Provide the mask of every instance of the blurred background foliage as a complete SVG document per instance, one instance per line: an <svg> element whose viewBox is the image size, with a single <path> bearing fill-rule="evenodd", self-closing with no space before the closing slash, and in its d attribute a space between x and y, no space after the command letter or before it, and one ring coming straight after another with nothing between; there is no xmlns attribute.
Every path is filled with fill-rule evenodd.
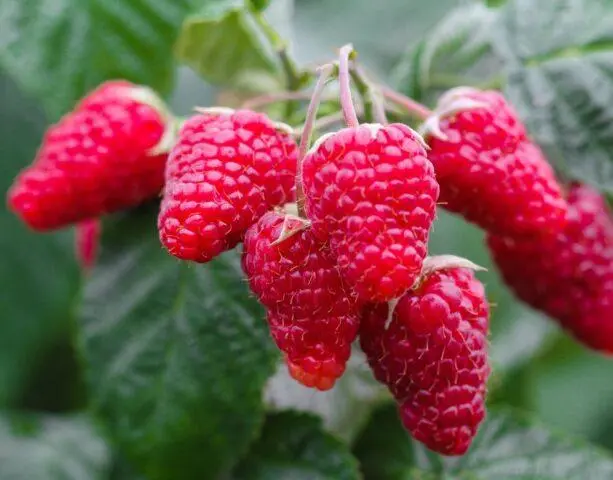
<svg viewBox="0 0 613 480"><path fill-rule="evenodd" d="M242 2L195 0L31 0L0 0L0 186L5 193L16 173L33 159L45 127L71 108L75 100L102 80L119 76L151 85L167 95L175 112L186 115L194 105L212 105L237 89L265 90L279 87L271 52L251 45L259 41L241 17ZM487 7L505 3L500 0L486 2L399 0L272 0L265 17L291 45L291 52L300 64L330 59L339 45L352 41L363 63L379 78L432 105L440 91L462 83L504 87L545 145L575 121L569 115L566 127L559 121L552 131L542 125L551 113L543 104L535 115L526 90L539 87L533 70L525 71L508 59L526 52L501 52L491 34L498 21ZM67 230L55 234L33 235L3 205L0 214L0 406L5 412L28 411L67 414L85 408L87 397L73 339L76 334L76 311L82 283L73 252L73 231ZM431 252L462 255L489 269L482 277L493 305L491 351L494 367L491 404L511 405L535 414L545 423L613 450L613 387L611 362L576 345L538 314L516 302L502 284L483 246L482 233L456 218L441 212L432 233ZM326 426L346 439L356 435L356 418L367 418L362 403L379 400L379 394L369 386L364 361L359 359L338 388L328 394L315 394L290 385L280 372L269 386L267 402L274 409L291 406L316 412L323 417ZM92 469L111 455L77 419L75 430L59 440L42 436L32 449L43 453L42 443L68 445L81 435L92 436L88 468ZM544 59L538 68L557 72L555 79L582 65L576 55L566 63ZM194 33L179 40L176 57L192 67L180 66L171 56L183 22L191 14ZM601 159L585 177L609 188ZM271 75L241 77L240 63L259 66ZM260 458L250 458L238 469L245 472L259 469ZM306 430L314 428L312 419L299 417L288 419ZM0 464L0 478L38 479L46 476L14 476ZM10 443L1 436L8 430L0 425L0 462ZM220 12L236 7L238 13L219 26ZM120 465L115 467L113 478L135 478ZM579 86L561 85L559 95L573 96ZM56 417L37 418L37 428L45 429ZM264 431L268 437L277 434L276 416ZM276 454L264 438L260 447L263 456ZM589 61L604 68L613 62L610 56ZM583 150L584 141L568 139L568 148ZM596 16L599 1L583 1ZM7 420L5 425L28 425L32 420ZM602 29L610 25L611 15L597 25ZM204 82L193 70L198 70L215 85ZM518 10L528 0L513 2ZM609 77L604 92L613 91ZM591 135L605 135L604 126ZM214 65L206 61L215 51ZM321 437L326 446L334 440ZM219 35L205 35L217 28ZM582 2L562 2L571 6Z"/></svg>

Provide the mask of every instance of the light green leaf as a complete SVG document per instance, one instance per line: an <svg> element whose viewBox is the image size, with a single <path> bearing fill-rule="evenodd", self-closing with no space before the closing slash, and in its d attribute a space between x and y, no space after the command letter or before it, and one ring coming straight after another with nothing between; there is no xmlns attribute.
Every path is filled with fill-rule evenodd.
<svg viewBox="0 0 613 480"><path fill-rule="evenodd" d="M393 406L386 406L376 412L355 447L356 456L360 459L366 479L389 480L540 480L580 480L613 478L613 458L598 448L551 432L541 425L516 414L505 411L490 412L468 452L464 456L455 458L444 458L426 450L423 446L412 440L402 427Z"/></svg>
<svg viewBox="0 0 613 480"><path fill-rule="evenodd" d="M280 87L282 80L279 67L270 46L263 36L254 14L245 5L245 0L225 0L220 2L207 4L200 12L189 17L183 25L176 47L176 54L179 60L192 68L208 82L226 87L240 87L253 90Z"/></svg>
<svg viewBox="0 0 613 480"><path fill-rule="evenodd" d="M0 67L15 79L25 91L41 100L52 118L56 118L71 108L84 93L106 79L120 77L151 86L165 93L169 92L173 78L172 48L181 22L193 5L202 2L197 0L3 0L0 4Z"/></svg>
<svg viewBox="0 0 613 480"><path fill-rule="evenodd" d="M363 426L363 422L367 420L369 412L377 404L390 398L386 388L375 380L363 352L355 345L345 372L332 389L324 392L314 392L310 388L302 386L291 377L284 362L279 367L277 372L270 380L265 391L265 400L269 409L273 411L291 409L316 414L321 418L326 429L343 440L350 442Z"/></svg>
<svg viewBox="0 0 613 480"><path fill-rule="evenodd" d="M413 97L434 104L438 95L450 88L462 85L486 85L488 81L502 65L492 50L492 28L498 12L480 3L470 5L459 7L449 13L416 47L409 50L395 69L394 82L398 87Z"/></svg>
<svg viewBox="0 0 613 480"><path fill-rule="evenodd" d="M613 3L607 1L559 0L536 2L529 0L510 0L502 9L496 26L495 47L506 63L508 80L505 93L517 108L538 142L544 147L550 160L561 171L570 177L591 183L609 193L613 193Z"/></svg>
<svg viewBox="0 0 613 480"><path fill-rule="evenodd" d="M260 438L253 446L246 458L237 466L234 476L236 480L351 480L360 478L357 462L353 457L345 444L324 431L319 418L303 413L285 411L268 416Z"/></svg>
<svg viewBox="0 0 613 480"><path fill-rule="evenodd" d="M157 206L153 204L105 226L100 260L86 286L81 317L80 342L84 357L93 408L104 422L111 436L125 451L129 459L151 479L174 479L212 478L235 462L258 432L264 417L262 391L265 381L273 372L277 357L268 333L262 310L254 299L250 298L236 252L230 252L205 265L191 265L171 257L160 245L156 229Z"/></svg>
<svg viewBox="0 0 613 480"><path fill-rule="evenodd" d="M102 480L107 478L110 467L110 453L108 448L85 416L64 416L13 414L2 414L0 418L0 479L5 480Z"/></svg>

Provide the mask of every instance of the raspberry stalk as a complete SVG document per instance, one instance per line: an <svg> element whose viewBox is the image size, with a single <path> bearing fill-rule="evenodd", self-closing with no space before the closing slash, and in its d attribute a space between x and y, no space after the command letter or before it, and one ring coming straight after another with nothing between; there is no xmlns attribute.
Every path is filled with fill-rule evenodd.
<svg viewBox="0 0 613 480"><path fill-rule="evenodd" d="M406 110L415 116L420 119L425 120L431 116L433 112L425 106L409 97L398 92L386 86L379 86L383 96Z"/></svg>
<svg viewBox="0 0 613 480"><path fill-rule="evenodd" d="M297 170L295 182L296 201L298 208L298 212L299 216L304 217L304 194L301 175L302 168L302 162L308 150L318 110L323 92L334 67L330 64L326 64L317 68L317 72L318 76L308 108L304 125L301 135L297 163Z"/></svg>
<svg viewBox="0 0 613 480"><path fill-rule="evenodd" d="M338 73L340 92L340 100L343 113L347 126L351 128L355 128L359 126L359 122L352 97L350 75L349 61L355 54L353 47L350 43L340 48L339 57L339 75Z"/></svg>
<svg viewBox="0 0 613 480"><path fill-rule="evenodd" d="M359 92L365 106L364 110L365 116L368 122L371 118L378 123L385 125L388 123L385 109L385 104L379 87L375 88L373 84L368 78L361 67L354 64L350 71L350 75Z"/></svg>

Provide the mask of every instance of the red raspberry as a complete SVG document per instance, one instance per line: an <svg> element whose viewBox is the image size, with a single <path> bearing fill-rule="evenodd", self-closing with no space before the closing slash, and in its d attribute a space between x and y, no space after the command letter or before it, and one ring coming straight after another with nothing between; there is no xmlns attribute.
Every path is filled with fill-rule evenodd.
<svg viewBox="0 0 613 480"><path fill-rule="evenodd" d="M9 207L35 230L50 230L136 205L159 194L163 186L163 174L166 154L153 154L153 150L160 142L166 129L163 114L146 101L159 102L150 90L122 81L106 82L88 95L76 108L48 130L34 162L18 176L8 194Z"/></svg>
<svg viewBox="0 0 613 480"><path fill-rule="evenodd" d="M302 179L306 196L306 212L313 225L313 232L322 241L329 242L330 248L343 275L360 299L366 301L386 301L399 296L412 286L420 271L426 254L429 231L435 215L435 206L439 191L432 164L428 160L420 137L407 126L400 124L392 124L384 127L379 125L362 125L356 128L346 128L321 138L303 160Z"/></svg>
<svg viewBox="0 0 613 480"><path fill-rule="evenodd" d="M483 287L470 270L455 268L432 273L414 290L406 293L395 306L391 321L388 317L389 305L384 303L369 306L365 309L360 330L361 344L376 378L388 386L398 403L403 424L413 437L435 451L445 455L460 455L466 452L485 414L484 399L489 370L487 354L488 306Z"/></svg>
<svg viewBox="0 0 613 480"><path fill-rule="evenodd" d="M527 138L525 129L514 110L498 92L467 89L451 90L439 102L440 113L431 119L439 126L430 129L431 135L426 133L431 149L428 156L434 165L437 179L441 188L440 203L448 210L463 215L467 220L495 233L509 235L559 231L563 226L567 206L552 169L538 147Z"/></svg>
<svg viewBox="0 0 613 480"><path fill-rule="evenodd" d="M95 264L98 253L99 242L101 231L101 223L99 219L90 219L82 222L76 225L75 238L75 251L77 259L82 269L86 271L90 270Z"/></svg>
<svg viewBox="0 0 613 480"><path fill-rule="evenodd" d="M570 189L568 197L569 206L566 229L559 233L537 238L515 238L490 235L487 240L495 261L506 282L523 301L557 319L561 325L590 347L608 353L613 353L613 222L603 197L590 187L575 184Z"/></svg>
<svg viewBox="0 0 613 480"><path fill-rule="evenodd" d="M329 389L342 374L350 355L351 345L356 336L359 322L356 304L347 294L341 277L324 246L319 243L308 228L300 231L276 244L284 228L297 230L305 225L303 220L285 216L277 212L269 212L246 232L242 264L252 290L268 311L267 316L272 336L279 348L285 353L290 374L297 380L307 386L325 390Z"/></svg>
<svg viewBox="0 0 613 480"><path fill-rule="evenodd" d="M181 129L178 142L171 152L166 171L166 186L158 221L158 225L161 241L171 254L181 259L206 262L240 242L246 230L273 206L280 205L291 199L296 169L297 147L292 137L282 125L273 123L266 115L246 110L236 111L217 109L190 118Z"/></svg>

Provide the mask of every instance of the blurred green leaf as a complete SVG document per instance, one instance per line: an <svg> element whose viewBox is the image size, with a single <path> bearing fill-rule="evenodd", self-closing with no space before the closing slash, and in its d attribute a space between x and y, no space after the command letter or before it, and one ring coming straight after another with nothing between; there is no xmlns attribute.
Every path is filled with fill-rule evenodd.
<svg viewBox="0 0 613 480"><path fill-rule="evenodd" d="M367 66L374 68L382 75L386 75L389 69L407 49L412 44L425 35L448 10L460 4L462 0L410 1L404 0L389 0L382 2L367 0L296 0L295 7L294 34L292 38L295 53L300 60L321 62L336 55L336 50L345 43L352 42L358 52L360 60L365 62Z"/></svg>
<svg viewBox="0 0 613 480"><path fill-rule="evenodd" d="M433 104L442 92L453 87L463 85L483 85L500 69L501 65L492 48L492 28L498 12L479 3L458 7L447 14L426 36L418 45L407 52L396 67L394 75L394 83L402 90L414 98Z"/></svg>
<svg viewBox="0 0 613 480"><path fill-rule="evenodd" d="M234 478L238 480L325 480L342 480L359 479L358 465L345 444L324 431L319 418L308 414L291 411L286 411L269 415L264 426L260 439L255 443L247 456L236 468Z"/></svg>
<svg viewBox="0 0 613 480"><path fill-rule="evenodd" d="M434 475L429 477L426 473L428 465L420 463L416 455L415 444L400 424L396 407L392 404L387 404L380 407L373 412L366 426L361 433L353 448L354 455L358 458L365 479L392 480L416 480L421 479L426 480L435 479Z"/></svg>
<svg viewBox="0 0 613 480"><path fill-rule="evenodd" d="M108 448L85 416L53 416L47 415L5 414L0 416L0 479L5 480L102 480L107 478L110 467L110 453Z"/></svg>
<svg viewBox="0 0 613 480"><path fill-rule="evenodd" d="M268 333L262 310L254 299L249 297L236 252L230 252L203 266L178 261L161 248L156 229L157 205L145 207L104 226L101 257L86 286L81 317L80 343L86 362L86 370L93 408L105 422L110 434L133 462L151 479L171 479L215 478L220 471L231 466L245 450L258 431L264 418L262 391L265 381L273 372L277 357Z"/></svg>
<svg viewBox="0 0 613 480"><path fill-rule="evenodd" d="M280 70L275 57L256 20L256 15L246 8L244 0L222 0L217 2L206 4L200 12L189 17L183 25L176 47L176 54L179 60L192 68L208 82L226 87L240 87L253 90L266 89L273 87L279 88L281 84Z"/></svg>
<svg viewBox="0 0 613 480"><path fill-rule="evenodd" d="M589 350L567 335L560 335L558 341L548 350L546 355L533 367L534 384L539 386L533 390L534 402L534 410L543 421L550 425L587 438L593 441L597 440L604 441L602 427L611 426L611 405L613 401L613 385L610 380L613 367L613 360ZM609 437L613 438L613 430L609 429Z"/></svg>
<svg viewBox="0 0 613 480"><path fill-rule="evenodd" d="M545 149L550 160L559 169L571 177L594 184L611 194L613 190L613 3L605 1L557 0L538 2L531 0L511 0L501 8L499 20L495 27L495 47L506 63L508 80L505 93L518 109L533 135Z"/></svg>
<svg viewBox="0 0 613 480"><path fill-rule="evenodd" d="M366 479L387 480L508 480L516 479L545 480L577 480L613 478L613 458L598 448L551 432L541 425L516 414L505 411L490 412L467 454L456 458L445 458L428 451L421 445L413 441L403 429L393 406L386 406L376 411L355 447L355 454L360 460Z"/></svg>
<svg viewBox="0 0 613 480"><path fill-rule="evenodd" d="M2 204L0 211L0 247L2 254L0 265L0 316L0 405L15 405L35 367L42 361L49 348L53 347L68 330L71 305L78 289L78 268L73 256L71 231L57 234L37 234L29 230ZM25 100L13 82L0 74L0 188L3 198L18 171L32 160L44 128L43 114L33 102ZM43 392L39 392L39 404L44 404Z"/></svg>
<svg viewBox="0 0 613 480"><path fill-rule="evenodd" d="M164 93L169 93L173 79L172 46L176 38L179 26L192 7L201 4L203 0L4 0L0 4L0 66L20 84L24 91L41 100L51 118L56 118L68 110L83 94L106 79L120 77L151 86Z"/></svg>
<svg viewBox="0 0 613 480"><path fill-rule="evenodd" d="M271 0L248 0L252 8L258 11L262 11L266 9L269 5L271 2Z"/></svg>

